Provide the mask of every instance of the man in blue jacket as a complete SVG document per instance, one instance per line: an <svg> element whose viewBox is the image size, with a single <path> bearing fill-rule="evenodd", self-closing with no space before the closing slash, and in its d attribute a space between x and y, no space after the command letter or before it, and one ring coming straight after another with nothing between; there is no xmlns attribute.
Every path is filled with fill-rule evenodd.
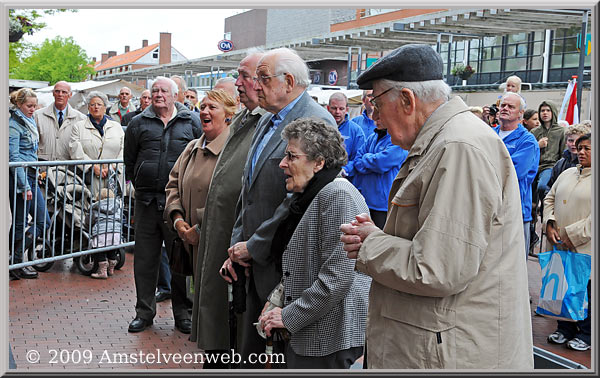
<svg viewBox="0 0 600 378"><path fill-rule="evenodd" d="M525 108L525 103L523 99L519 94L508 92L502 97L498 114L499 126L495 127L494 129L502 139L510 155L517 174L520 192L525 243L525 256L527 260L529 250L530 238L530 223L532 219L531 211L532 203L532 184L537 172L539 163L540 151L538 143L533 135L523 126L518 122L522 119Z"/></svg>
<svg viewBox="0 0 600 378"><path fill-rule="evenodd" d="M372 90L363 90L362 100L364 109L361 115L355 117L351 120L360 126L363 131L366 139L373 133L377 126L372 118L374 110L374 108L370 102L370 100L372 97Z"/></svg>
<svg viewBox="0 0 600 378"><path fill-rule="evenodd" d="M349 119L348 114L348 101L346 96L341 92L335 92L330 96L327 109L336 122L340 133L344 139L345 147L348 157L348 163L343 168L346 177L352 182L355 173L354 166L354 161L356 158L358 150L361 148L365 141L365 137L361 127Z"/></svg>
<svg viewBox="0 0 600 378"><path fill-rule="evenodd" d="M384 127L379 120L376 124L377 128L367 138L365 143L358 153L354 163L355 177L353 183L362 194L369 208L371 217L376 226L380 228L384 227L386 220L388 208L388 196L393 182L409 152L400 147L392 144L391 138Z"/></svg>

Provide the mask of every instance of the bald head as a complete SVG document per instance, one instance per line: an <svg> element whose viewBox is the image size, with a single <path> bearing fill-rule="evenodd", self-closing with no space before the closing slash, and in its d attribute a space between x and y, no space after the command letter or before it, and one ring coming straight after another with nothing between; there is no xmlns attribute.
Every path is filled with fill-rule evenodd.
<svg viewBox="0 0 600 378"><path fill-rule="evenodd" d="M72 97L71 86L65 81L60 81L55 84L53 88L54 106L59 110L64 110L68 104L68 100Z"/></svg>

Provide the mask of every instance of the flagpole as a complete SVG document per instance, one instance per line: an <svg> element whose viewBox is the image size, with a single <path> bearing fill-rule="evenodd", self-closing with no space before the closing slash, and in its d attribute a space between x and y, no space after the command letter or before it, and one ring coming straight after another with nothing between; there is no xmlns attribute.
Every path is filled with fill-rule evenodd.
<svg viewBox="0 0 600 378"><path fill-rule="evenodd" d="M580 119L581 106L583 85L584 81L584 68L586 48L585 47L585 43L587 31L587 26L589 10L585 10L583 13L581 33L581 41L579 61L578 74L579 84L577 87L576 95L577 95L577 105L578 118Z"/></svg>

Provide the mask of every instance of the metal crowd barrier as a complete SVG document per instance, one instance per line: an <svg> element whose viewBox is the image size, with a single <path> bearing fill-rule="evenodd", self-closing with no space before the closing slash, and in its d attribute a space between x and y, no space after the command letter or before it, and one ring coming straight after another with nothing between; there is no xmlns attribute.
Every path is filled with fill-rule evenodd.
<svg viewBox="0 0 600 378"><path fill-rule="evenodd" d="M60 260L85 256L100 252L134 246L133 213L133 188L131 183L126 183L122 158L110 160L99 160L16 162L9 162L9 173L14 179L12 185L11 211L12 224L9 236L9 270L30 266L39 270ZM17 181L15 171L16 167L23 167L25 174L36 177L35 183L31 189L33 194L30 206L34 209L38 207L36 192L39 187L45 202L50 221L43 217L43 235L37 235L35 224L39 221L37 211L22 212L23 232L16 236L17 206L19 200L24 209L26 201L22 193L17 193ZM108 168L108 173L105 178L101 178L92 173L94 164L101 164ZM99 194L102 188L110 189L115 196L100 204ZM21 261L15 261L15 252L18 247L23 251ZM92 235L95 224L97 229L113 231ZM110 214L105 213L112 207L118 210Z"/></svg>

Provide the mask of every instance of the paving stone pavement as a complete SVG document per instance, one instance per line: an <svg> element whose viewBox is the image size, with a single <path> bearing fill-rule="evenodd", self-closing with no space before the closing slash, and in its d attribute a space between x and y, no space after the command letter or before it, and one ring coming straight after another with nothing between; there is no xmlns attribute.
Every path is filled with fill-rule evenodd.
<svg viewBox="0 0 600 378"><path fill-rule="evenodd" d="M134 317L135 289L133 274L133 254L128 253L125 265L107 280L97 280L82 275L72 263L71 259L58 262L47 272L41 272L38 279L10 281L9 286L9 339L18 371L31 372L53 370L105 369L109 371L130 371L134 369L187 369L201 369L200 356L202 352L185 334L175 330L170 300L158 303L153 326L140 333L127 333L127 326ZM572 351L564 347L547 343L546 336L553 332L556 325L555 320L534 315L541 283L540 270L537 258L529 256L528 261L529 289L533 300L531 307L534 345L591 368L591 351L581 352ZM161 356L161 362L148 361L148 355ZM351 369L360 369L363 363L362 356ZM31 363L27 360L36 356L35 351L39 354L39 362ZM172 360L176 355L187 360Z"/></svg>

